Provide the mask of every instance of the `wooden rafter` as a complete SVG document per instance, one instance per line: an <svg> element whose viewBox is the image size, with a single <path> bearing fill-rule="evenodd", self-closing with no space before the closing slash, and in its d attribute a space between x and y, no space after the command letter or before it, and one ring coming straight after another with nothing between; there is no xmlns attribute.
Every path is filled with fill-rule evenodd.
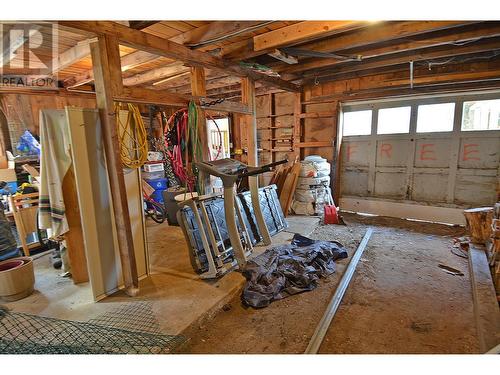
<svg viewBox="0 0 500 375"><path fill-rule="evenodd" d="M441 67L430 71L424 68L420 68L414 72L414 87L410 89L410 75L408 70L390 73L374 74L360 79L358 83L364 89L353 89L350 80L340 80L336 77L332 81L337 83L345 82L345 90L333 95L316 98L305 104L326 100L351 100L361 98L370 98L412 95L421 93L446 92L492 88L500 88L500 61L494 62L471 63L466 65Z"/></svg>
<svg viewBox="0 0 500 375"><path fill-rule="evenodd" d="M254 51L259 51L273 49L285 45L292 45L319 37L324 37L343 31L359 27L367 22L353 21L304 21L275 30L255 36L253 39L253 45Z"/></svg>
<svg viewBox="0 0 500 375"><path fill-rule="evenodd" d="M152 53L184 62L194 66L201 66L234 74L241 77L249 77L255 80L258 80L270 86L277 87L290 91L299 91L299 86L276 77L272 77L228 62L206 53L190 49L184 46L159 37L112 22L104 21L60 21L65 26L81 30L94 32L98 34L115 36L122 44Z"/></svg>
<svg viewBox="0 0 500 375"><path fill-rule="evenodd" d="M301 46L301 48L313 51L322 52L333 52L345 49L366 46L371 44L385 42L406 37L409 37L426 33L469 25L475 23L470 21L414 21L396 22L392 21L379 24L374 24L352 33L347 33L337 37L309 43Z"/></svg>
<svg viewBox="0 0 500 375"><path fill-rule="evenodd" d="M126 55L121 58L121 69L123 73L131 69L148 62L158 58L158 56L144 51L136 51ZM79 74L68 78L64 80L64 87L74 87L83 85L93 81L93 73L92 68Z"/></svg>
<svg viewBox="0 0 500 375"><path fill-rule="evenodd" d="M500 45L499 41L495 39L485 41L459 47L440 47L436 49L432 49L408 53L392 55L388 57L379 57L360 62L339 64L336 67L321 71L316 70L304 75L304 77L310 77L302 83L312 83L319 77L336 74L337 78L342 74L371 69L383 68L388 66L408 63L411 61L427 61L464 55L481 53L499 49Z"/></svg>
<svg viewBox="0 0 500 375"><path fill-rule="evenodd" d="M207 42L218 38L222 38L244 32L246 29L253 28L264 23L263 21L215 21L208 24L191 30L175 36L169 39L174 42L203 50L211 48L216 42L210 44L205 47L202 45Z"/></svg>
<svg viewBox="0 0 500 375"><path fill-rule="evenodd" d="M454 33L448 33L444 35L435 35L410 41L404 40L400 43L368 48L354 48L342 50L342 54L355 55L359 55L363 59L367 59L387 55L446 45L453 45L459 48L461 44L473 42L481 38L488 38L500 36L500 24L494 24L483 27L477 27L467 30ZM342 60L331 58L322 58L318 59L311 59L294 66L286 66L275 69L281 73L294 73L331 66L337 64L342 63Z"/></svg>
<svg viewBox="0 0 500 375"><path fill-rule="evenodd" d="M141 30L151 26L159 22L160 21L142 21L136 20L138 21L129 21L129 27L130 27L137 30Z"/></svg>
<svg viewBox="0 0 500 375"><path fill-rule="evenodd" d="M444 30L474 23L469 21L407 21L403 22L387 22L361 27L354 32L350 32L320 41L314 41L301 45L301 48L313 51L324 52L333 52L349 48L355 48L405 37L413 36L439 30ZM254 51L253 42L248 42L244 41L232 46L226 46L223 50L223 57L235 61L244 60L250 58L269 52L270 51Z"/></svg>
<svg viewBox="0 0 500 375"><path fill-rule="evenodd" d="M184 67L182 62L177 61L170 64L163 66L159 68L150 70L125 78L123 82L125 86L132 86L139 85L173 76L179 73L190 71L188 67Z"/></svg>
<svg viewBox="0 0 500 375"><path fill-rule="evenodd" d="M218 37L222 37L228 35L234 35L245 30L262 24L262 22L256 21L236 21L232 22L224 21L216 21L171 37L169 40L177 43L191 45L201 44ZM160 57L160 56L139 50L128 55L127 56L132 63L135 58L135 64L131 64L122 59L122 70L123 72ZM158 81L153 84L157 86L166 82L170 81L171 76L169 71L164 75L165 70L161 68L151 69L150 73L139 73L137 79L130 79L128 82L141 81L143 77L151 76L157 77ZM69 78L65 80L65 85L77 86L88 83L92 81L92 69ZM200 51L209 50L214 44L210 44L206 46L200 46ZM188 73L190 69L186 68L184 72L180 71L179 74ZM137 83L142 84L143 82Z"/></svg>
<svg viewBox="0 0 500 375"><path fill-rule="evenodd" d="M53 74L59 71L64 69L69 66L90 55L90 44L92 41L92 39L87 39L70 48L63 52L58 56L53 59L52 70Z"/></svg>

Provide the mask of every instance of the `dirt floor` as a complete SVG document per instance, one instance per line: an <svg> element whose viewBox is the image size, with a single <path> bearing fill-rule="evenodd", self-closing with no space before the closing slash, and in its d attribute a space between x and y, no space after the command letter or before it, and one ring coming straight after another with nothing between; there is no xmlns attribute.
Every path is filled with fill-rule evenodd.
<svg viewBox="0 0 500 375"><path fill-rule="evenodd" d="M331 297L346 266L369 225L375 229L339 309L320 349L320 353L478 353L478 346L474 322L471 289L467 261L451 252L454 237L463 235L464 228L387 218L344 214L347 226L320 226L309 236L316 239L338 240L349 249L349 258L339 261L336 273L321 281L319 287L315 290L272 303L269 307L257 310L243 307L239 295L226 305L210 320L197 324L185 332L188 340L182 351L188 353L303 353ZM454 276L439 269L438 264L444 264L463 271L464 276Z"/></svg>

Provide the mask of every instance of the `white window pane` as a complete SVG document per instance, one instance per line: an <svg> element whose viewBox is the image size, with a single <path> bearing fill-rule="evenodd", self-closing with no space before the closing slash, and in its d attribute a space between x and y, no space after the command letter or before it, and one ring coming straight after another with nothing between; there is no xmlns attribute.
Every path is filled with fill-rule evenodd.
<svg viewBox="0 0 500 375"><path fill-rule="evenodd" d="M427 132L441 132L452 131L453 127L455 103L442 103L444 104L418 105L417 130L418 133Z"/></svg>
<svg viewBox="0 0 500 375"><path fill-rule="evenodd" d="M379 109L378 114L377 134L386 134L405 133L409 133L410 122L411 106L405 107L389 108Z"/></svg>
<svg viewBox="0 0 500 375"><path fill-rule="evenodd" d="M345 112L343 115L343 136L360 135L367 135L371 134L371 130L372 110L366 110L362 111Z"/></svg>
<svg viewBox="0 0 500 375"><path fill-rule="evenodd" d="M463 113L461 129L465 131L478 130L496 130L500 129L500 99L496 100L492 100L474 101L464 102L463 107Z"/></svg>

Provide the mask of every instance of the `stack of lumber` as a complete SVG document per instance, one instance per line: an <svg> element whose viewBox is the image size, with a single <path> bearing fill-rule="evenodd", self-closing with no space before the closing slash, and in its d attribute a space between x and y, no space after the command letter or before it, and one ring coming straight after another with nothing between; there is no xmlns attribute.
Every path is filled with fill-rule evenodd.
<svg viewBox="0 0 500 375"><path fill-rule="evenodd" d="M290 165L287 165L278 167L272 177L270 181L270 185L276 184L281 207L285 217L288 216L292 203L299 176L300 170L300 164L297 159Z"/></svg>

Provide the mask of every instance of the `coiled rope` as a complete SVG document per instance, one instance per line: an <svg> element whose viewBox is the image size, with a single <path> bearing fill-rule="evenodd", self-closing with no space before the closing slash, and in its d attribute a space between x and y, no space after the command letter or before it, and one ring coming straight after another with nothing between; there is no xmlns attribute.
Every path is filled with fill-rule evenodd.
<svg viewBox="0 0 500 375"><path fill-rule="evenodd" d="M115 116L118 127L119 143L119 149L122 162L126 167L133 169L140 168L147 161L148 151L147 131L144 124L141 114L137 105L127 103L126 107L128 110L127 119L125 125L121 120L120 115L121 103L115 103Z"/></svg>

